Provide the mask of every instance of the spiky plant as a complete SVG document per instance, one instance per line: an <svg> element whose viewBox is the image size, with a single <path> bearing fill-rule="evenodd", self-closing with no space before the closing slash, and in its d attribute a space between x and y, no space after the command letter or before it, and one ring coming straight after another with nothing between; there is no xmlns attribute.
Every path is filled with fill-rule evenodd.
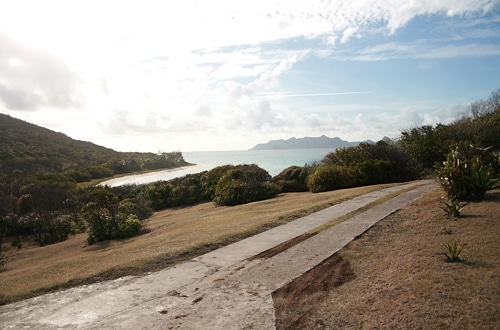
<svg viewBox="0 0 500 330"><path fill-rule="evenodd" d="M462 262L463 260L460 256L463 251L465 244L459 246L456 241L455 242L446 244L446 246L447 252L444 253L447 258L448 263L449 262Z"/></svg>
<svg viewBox="0 0 500 330"><path fill-rule="evenodd" d="M468 203L460 201L458 198L454 196L450 198L448 202L443 202L444 205L443 210L450 214L454 217L457 218L461 216L462 211Z"/></svg>

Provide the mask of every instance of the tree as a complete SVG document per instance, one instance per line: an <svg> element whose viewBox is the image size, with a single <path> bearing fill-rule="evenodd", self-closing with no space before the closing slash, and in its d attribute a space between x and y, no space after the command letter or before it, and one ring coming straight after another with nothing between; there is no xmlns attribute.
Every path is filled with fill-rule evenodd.
<svg viewBox="0 0 500 330"><path fill-rule="evenodd" d="M435 165L437 163L444 161L451 140L445 136L445 131L443 126L437 126L436 128L429 125L419 127L416 127L409 130L402 131L399 140L402 149L409 157L418 162L426 169L432 169Z"/></svg>
<svg viewBox="0 0 500 330"><path fill-rule="evenodd" d="M405 152L413 159L421 163L423 167L429 170L433 169L436 165L440 165L446 160L450 146L466 141L482 148L492 147L495 149L500 149L500 89L493 92L487 100L482 100L471 103L467 112L459 118L447 125L439 124L433 127L428 125L407 130L402 131L399 139L399 143Z"/></svg>
<svg viewBox="0 0 500 330"><path fill-rule="evenodd" d="M161 180L160 181L154 182L144 187L138 195L147 200L148 200L150 207L154 210L158 210L167 208L172 206L172 202L173 186L170 182Z"/></svg>
<svg viewBox="0 0 500 330"><path fill-rule="evenodd" d="M97 186L90 188L89 198L90 200L83 208L83 213L89 228L88 236L87 240L89 244L94 244L98 242L113 239L131 237L137 235L140 231L142 224L138 217L134 214L126 214L120 211L120 201L117 195L110 191L108 187ZM126 212L128 208L122 205L122 211Z"/></svg>

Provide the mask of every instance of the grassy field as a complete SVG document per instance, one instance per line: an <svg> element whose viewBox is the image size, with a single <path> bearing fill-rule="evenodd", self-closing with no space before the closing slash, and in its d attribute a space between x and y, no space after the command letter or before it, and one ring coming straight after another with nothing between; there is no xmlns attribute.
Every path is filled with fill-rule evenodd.
<svg viewBox="0 0 500 330"><path fill-rule="evenodd" d="M7 242L2 247L9 257L4 272L0 273L0 302L6 303L67 287L130 275L159 270L175 263L201 254L259 232L284 223L352 197L390 185L373 186L342 190L318 194L306 193L283 194L274 199L232 207L215 207L211 202L189 207L155 213L146 223L147 232L137 237L129 239L103 242L90 246L86 245L86 234L79 234L64 242L43 247L39 247L27 238L23 238L22 249L18 250Z"/></svg>

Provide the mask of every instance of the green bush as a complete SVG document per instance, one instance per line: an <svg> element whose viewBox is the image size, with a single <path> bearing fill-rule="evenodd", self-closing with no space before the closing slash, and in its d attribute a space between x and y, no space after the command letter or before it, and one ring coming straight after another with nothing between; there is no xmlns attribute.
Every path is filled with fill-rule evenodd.
<svg viewBox="0 0 500 330"><path fill-rule="evenodd" d="M369 160L358 163L352 166L356 174L355 177L355 185L369 185L383 183L393 182L395 179L394 174L391 170L391 163L386 160L374 159L376 160Z"/></svg>
<svg viewBox="0 0 500 330"><path fill-rule="evenodd" d="M313 192L320 192L365 185L398 182L412 180L418 178L422 172L420 167L415 161L411 160L401 148L394 144L384 141L380 141L375 144L361 143L357 146L353 147L337 149L334 153L327 154L324 158L321 165L317 166L312 175L309 176L308 183L309 189Z"/></svg>
<svg viewBox="0 0 500 330"><path fill-rule="evenodd" d="M271 181L281 186L281 192L303 192L309 189L307 184L308 172L308 167L290 166L281 172L276 176Z"/></svg>
<svg viewBox="0 0 500 330"><path fill-rule="evenodd" d="M133 237L139 234L140 231L142 227L142 223L137 216L131 214L126 217L125 216L120 226L119 232L118 233L117 238L126 238Z"/></svg>
<svg viewBox="0 0 500 330"><path fill-rule="evenodd" d="M86 169L91 175L93 179L97 179L101 178L112 177L114 173L113 172L113 171L106 167L102 166L91 166Z"/></svg>
<svg viewBox="0 0 500 330"><path fill-rule="evenodd" d="M310 191L315 193L328 191L350 187L354 186L355 178L349 173L349 169L347 166L333 165L319 165L309 179L308 184Z"/></svg>
<svg viewBox="0 0 500 330"><path fill-rule="evenodd" d="M74 181L78 183L90 181L93 177L91 173L85 170L69 170L71 171L67 171L65 174Z"/></svg>
<svg viewBox="0 0 500 330"><path fill-rule="evenodd" d="M437 167L438 178L441 184L450 199L467 200L481 200L486 192L498 187L499 175L499 167L498 156L491 152L489 152L485 149L476 147L472 144L467 142L463 142L453 146L442 166Z"/></svg>
<svg viewBox="0 0 500 330"><path fill-rule="evenodd" d="M37 230L35 233L36 239L41 246L52 244L64 241L68 239L70 235L75 235L77 231L77 224L74 223L71 216L62 214L63 215L51 215L43 217L39 216L37 222L40 224L35 227Z"/></svg>
<svg viewBox="0 0 500 330"><path fill-rule="evenodd" d="M148 205L147 201L142 198L130 198L120 201L119 204L118 211L123 214L131 214L136 215L138 219L143 220L149 217L153 213L151 209Z"/></svg>
<svg viewBox="0 0 500 330"><path fill-rule="evenodd" d="M201 174L189 174L182 177L176 178L169 181L173 187L172 192L172 206L182 206L193 205L202 201L204 201L202 181L201 180Z"/></svg>
<svg viewBox="0 0 500 330"><path fill-rule="evenodd" d="M110 213L105 209L99 208L96 203L90 202L83 209L84 216L88 224L88 234L87 241L89 245L95 244L95 243L116 238L116 235L113 235L113 230L111 224L112 221Z"/></svg>
<svg viewBox="0 0 500 330"><path fill-rule="evenodd" d="M173 188L174 188L170 182L162 180L146 185L139 194L140 196L149 201L149 206L154 210L158 210L167 208L173 206L172 199L173 192Z"/></svg>
<svg viewBox="0 0 500 330"><path fill-rule="evenodd" d="M201 173L201 179L203 190L203 200L209 201L215 199L215 193L217 185L221 177L225 175L229 171L236 167L233 165L222 165L224 166L219 166L212 169L208 171Z"/></svg>
<svg viewBox="0 0 500 330"><path fill-rule="evenodd" d="M97 186L90 188L89 198L92 200L83 207L83 213L89 228L87 241L91 245L101 241L109 240L119 238L131 237L138 234L141 228L142 224L136 215L132 214L121 213L130 205L126 206L120 210L120 202L118 196L113 193L106 187Z"/></svg>
<svg viewBox="0 0 500 330"><path fill-rule="evenodd" d="M215 189L215 195L213 200L214 204L219 205L233 206L266 199L274 197L280 192L280 188L277 184L270 182L271 177L268 172L254 164L250 165L238 165L226 172L219 180Z"/></svg>

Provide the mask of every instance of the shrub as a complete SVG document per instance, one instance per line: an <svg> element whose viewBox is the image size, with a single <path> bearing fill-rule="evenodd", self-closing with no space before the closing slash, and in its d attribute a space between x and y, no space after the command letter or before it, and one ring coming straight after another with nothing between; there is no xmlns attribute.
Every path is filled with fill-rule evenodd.
<svg viewBox="0 0 500 330"><path fill-rule="evenodd" d="M272 179L272 181L281 186L281 192L303 192L309 189L307 184L308 172L308 168L306 167L292 166L285 169Z"/></svg>
<svg viewBox="0 0 500 330"><path fill-rule="evenodd" d="M403 131L399 139L399 143L406 154L426 169L432 169L436 162L441 163L445 158L446 153L450 144L455 142L448 127L444 125L438 125L435 127L427 125Z"/></svg>
<svg viewBox="0 0 500 330"><path fill-rule="evenodd" d="M437 169L439 181L450 199L455 198L461 200L481 200L486 192L498 187L498 182L499 166L497 157L492 153L482 148L478 148L467 142L463 142L454 146L447 156L446 161Z"/></svg>
<svg viewBox="0 0 500 330"><path fill-rule="evenodd" d="M356 172L356 178L355 176L356 185L367 185L383 183L389 182L393 182L395 178L392 178L394 174L391 170L391 164L389 161L376 159L377 160L369 160L358 163L352 166Z"/></svg>
<svg viewBox="0 0 500 330"><path fill-rule="evenodd" d="M91 201L86 204L83 208L83 212L89 228L87 241L91 245L101 241L119 238L130 237L138 234L142 224L136 215L122 213L123 209L120 212L120 203L118 197L107 188L98 186L90 189L90 195Z"/></svg>
<svg viewBox="0 0 500 330"><path fill-rule="evenodd" d="M334 190L353 186L355 180L352 175L348 172L349 168L345 166L335 165L322 165L317 167L313 174L309 178L308 186L311 191L316 193Z"/></svg>
<svg viewBox="0 0 500 330"><path fill-rule="evenodd" d="M142 223L137 216L131 214L126 217L125 217L120 226L119 232L118 233L117 238L127 238L132 237L138 235L142 227Z"/></svg>
<svg viewBox="0 0 500 330"><path fill-rule="evenodd" d="M142 190L139 195L149 201L149 206L154 210L158 210L167 208L172 206L172 194L173 188L172 184L167 181L162 180L150 184L146 186Z"/></svg>
<svg viewBox="0 0 500 330"><path fill-rule="evenodd" d="M495 175L495 171L491 164L485 165L481 164L480 160L475 158L472 163L470 170L469 175L464 177L464 183L468 188L471 192L472 198L480 200L483 199L486 192L494 189L499 186L498 181L499 183L498 175Z"/></svg>
<svg viewBox="0 0 500 330"><path fill-rule="evenodd" d="M176 178L169 181L173 188L172 191L172 206L183 206L192 205L200 202L204 200L202 183L200 174L189 174L182 177Z"/></svg>
<svg viewBox="0 0 500 330"><path fill-rule="evenodd" d="M87 241L89 245L95 244L95 243L115 238L111 224L111 214L107 210L103 208L99 208L96 203L90 202L84 206L83 210L84 216L88 224L88 234Z"/></svg>
<svg viewBox="0 0 500 330"><path fill-rule="evenodd" d="M271 177L268 172L254 164L250 165L239 165L228 171L219 180L215 189L215 195L213 200L214 204L219 205L232 206L266 199L274 197L280 192L280 188L277 184L270 182Z"/></svg>
<svg viewBox="0 0 500 330"><path fill-rule="evenodd" d="M323 160L323 164L333 167L327 170L321 168L315 176L321 176L321 178L316 177L309 180L310 184L318 182L321 187L313 187L312 191L323 191L356 186L406 181L418 178L422 172L421 168L415 161L411 160L401 148L394 144L389 143L385 141L380 141L375 144L361 143L358 146L338 149L333 153L326 155ZM335 181L327 183L328 177L326 171L331 172L330 180Z"/></svg>
<svg viewBox="0 0 500 330"><path fill-rule="evenodd" d="M464 260L460 257L460 256L463 251L465 244L459 247L456 241L455 242L446 244L446 248L447 252L444 253L446 257L448 262L460 262Z"/></svg>
<svg viewBox="0 0 500 330"><path fill-rule="evenodd" d="M208 171L203 172L201 176L201 180L203 188L203 200L213 200L215 197L215 193L217 185L219 181L227 172L236 168L236 166L232 165L222 165L224 166L219 166L212 169Z"/></svg>
<svg viewBox="0 0 500 330"><path fill-rule="evenodd" d="M87 171L83 170L71 170L66 172L66 175L73 180L78 183L90 181L93 177L91 173Z"/></svg>
<svg viewBox="0 0 500 330"><path fill-rule="evenodd" d="M123 214L131 214L135 215L138 219L142 220L147 218L153 214L152 209L147 205L147 201L142 198L128 198L130 199L125 199L119 202L118 211Z"/></svg>
<svg viewBox="0 0 500 330"><path fill-rule="evenodd" d="M462 211L468 203L462 202L457 198L455 197L451 197L453 198L450 198L449 202L443 202L445 206L443 209L448 213L454 217L456 218L460 217Z"/></svg>
<svg viewBox="0 0 500 330"><path fill-rule="evenodd" d="M64 241L68 239L70 235L75 235L77 231L77 224L74 223L71 216L62 214L61 215L51 214L46 215L38 215L37 218L38 225L35 228L38 230L35 232L36 238L40 246L42 246Z"/></svg>

